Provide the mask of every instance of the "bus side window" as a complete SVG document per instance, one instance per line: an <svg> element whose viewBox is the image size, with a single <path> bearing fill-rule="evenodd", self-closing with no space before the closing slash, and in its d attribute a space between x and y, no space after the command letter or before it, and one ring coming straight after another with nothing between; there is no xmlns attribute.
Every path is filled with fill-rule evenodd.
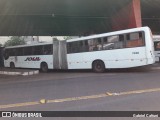
<svg viewBox="0 0 160 120"><path fill-rule="evenodd" d="M85 41L70 42L67 43L67 51L68 55L70 53L75 53L88 52L89 51L88 40L83 40Z"/></svg>
<svg viewBox="0 0 160 120"><path fill-rule="evenodd" d="M17 48L17 56L23 56L23 48Z"/></svg>
<svg viewBox="0 0 160 120"><path fill-rule="evenodd" d="M67 45L67 52L70 53L77 53L78 51L78 42L69 42Z"/></svg>
<svg viewBox="0 0 160 120"><path fill-rule="evenodd" d="M103 49L102 44L102 38L97 38L97 45L98 51L101 51Z"/></svg>
<svg viewBox="0 0 160 120"><path fill-rule="evenodd" d="M53 54L53 45L44 45L43 48L43 54L45 55L49 55Z"/></svg>
<svg viewBox="0 0 160 120"><path fill-rule="evenodd" d="M94 39L92 39L88 40L89 50L90 51L98 51L98 39L96 38Z"/></svg>
<svg viewBox="0 0 160 120"><path fill-rule="evenodd" d="M77 53L84 52L84 48L83 41L78 41L78 42L77 50L78 48L77 52L79 52Z"/></svg>
<svg viewBox="0 0 160 120"><path fill-rule="evenodd" d="M141 32L139 32L139 38L140 40L143 39L143 33Z"/></svg>
<svg viewBox="0 0 160 120"><path fill-rule="evenodd" d="M71 45L72 51L72 53L78 53L79 51L79 46L78 42L72 42L72 47Z"/></svg>
<svg viewBox="0 0 160 120"><path fill-rule="evenodd" d="M67 44L67 52L68 54L71 53L71 43L69 41Z"/></svg>
<svg viewBox="0 0 160 120"><path fill-rule="evenodd" d="M104 37L103 40L103 50L109 50L110 43L108 43L108 37Z"/></svg>
<svg viewBox="0 0 160 120"><path fill-rule="evenodd" d="M145 42L144 44L143 33L143 32L137 32L133 33L127 34L127 42L126 47L130 48L131 47L137 47L144 46Z"/></svg>
<svg viewBox="0 0 160 120"><path fill-rule="evenodd" d="M127 34L126 37L127 41L130 40L130 34Z"/></svg>
<svg viewBox="0 0 160 120"><path fill-rule="evenodd" d="M24 55L32 55L32 47L24 47Z"/></svg>
<svg viewBox="0 0 160 120"><path fill-rule="evenodd" d="M116 42L117 46L117 50L118 49L124 48L124 43L125 45L124 39L124 35L119 35L119 39L117 43Z"/></svg>
<svg viewBox="0 0 160 120"><path fill-rule="evenodd" d="M89 52L89 49L88 40L84 40L86 41L83 41L84 51L85 52Z"/></svg>
<svg viewBox="0 0 160 120"><path fill-rule="evenodd" d="M104 37L103 40L103 49L106 50L115 49L119 49L124 48L124 43L125 45L124 40L124 35L113 35L115 36Z"/></svg>
<svg viewBox="0 0 160 120"><path fill-rule="evenodd" d="M43 46L41 45L39 46L37 46L33 47L33 55L43 55Z"/></svg>
<svg viewBox="0 0 160 120"><path fill-rule="evenodd" d="M118 49L119 48L117 44L115 43L119 42L119 36L117 35L113 35L115 36L109 36L108 39L108 49Z"/></svg>
<svg viewBox="0 0 160 120"><path fill-rule="evenodd" d="M103 50L109 50L114 49L115 42L119 40L114 36L110 36L108 37L104 37L103 40ZM117 39L117 40L116 41L116 39Z"/></svg>
<svg viewBox="0 0 160 120"><path fill-rule="evenodd" d="M17 53L15 52L18 51L14 48L10 49L9 48L9 52L10 56L16 56Z"/></svg>

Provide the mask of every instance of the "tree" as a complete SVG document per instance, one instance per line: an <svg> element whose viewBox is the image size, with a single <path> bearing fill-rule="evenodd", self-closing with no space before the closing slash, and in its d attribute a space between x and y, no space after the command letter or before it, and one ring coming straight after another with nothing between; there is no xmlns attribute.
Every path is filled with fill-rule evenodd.
<svg viewBox="0 0 160 120"><path fill-rule="evenodd" d="M20 45L24 45L25 43L24 38L17 36L12 36L11 39L6 42L5 43L4 45L5 47L10 46Z"/></svg>
<svg viewBox="0 0 160 120"><path fill-rule="evenodd" d="M65 40L69 40L74 38L78 38L78 36L64 36L63 39Z"/></svg>

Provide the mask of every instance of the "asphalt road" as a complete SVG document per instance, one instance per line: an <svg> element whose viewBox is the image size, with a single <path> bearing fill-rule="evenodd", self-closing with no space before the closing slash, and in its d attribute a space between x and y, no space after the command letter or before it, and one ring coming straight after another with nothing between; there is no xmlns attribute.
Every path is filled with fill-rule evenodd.
<svg viewBox="0 0 160 120"><path fill-rule="evenodd" d="M28 111L75 111L160 111L160 103L159 105L160 97L160 70L154 70L125 70L107 71L104 73L93 73L90 71L52 71L48 73L40 73L39 75L29 76L8 76L0 75L0 110L3 111L17 110ZM41 100L43 99L47 100L45 104L41 104L45 101Z"/></svg>

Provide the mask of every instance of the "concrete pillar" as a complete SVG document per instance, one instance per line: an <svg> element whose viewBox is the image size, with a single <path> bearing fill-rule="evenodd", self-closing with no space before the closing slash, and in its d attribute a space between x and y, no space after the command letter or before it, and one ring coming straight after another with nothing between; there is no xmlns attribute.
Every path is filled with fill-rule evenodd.
<svg viewBox="0 0 160 120"><path fill-rule="evenodd" d="M113 31L125 29L131 28L140 27L142 26L141 13L141 11L140 0L131 0L131 2L127 5L125 6L114 15L113 16L111 22L112 20L112 29Z"/></svg>

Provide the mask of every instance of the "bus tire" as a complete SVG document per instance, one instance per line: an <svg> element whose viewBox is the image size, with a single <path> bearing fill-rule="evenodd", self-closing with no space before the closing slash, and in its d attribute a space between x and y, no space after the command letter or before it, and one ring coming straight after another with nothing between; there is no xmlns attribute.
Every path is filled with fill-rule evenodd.
<svg viewBox="0 0 160 120"><path fill-rule="evenodd" d="M48 72L48 67L47 63L43 62L42 64L41 62L41 71L44 72Z"/></svg>
<svg viewBox="0 0 160 120"><path fill-rule="evenodd" d="M101 73L105 71L105 66L104 62L100 60L97 60L93 62L92 67L92 68L94 72Z"/></svg>
<svg viewBox="0 0 160 120"><path fill-rule="evenodd" d="M10 68L13 69L15 68L15 65L12 61L10 64Z"/></svg>

